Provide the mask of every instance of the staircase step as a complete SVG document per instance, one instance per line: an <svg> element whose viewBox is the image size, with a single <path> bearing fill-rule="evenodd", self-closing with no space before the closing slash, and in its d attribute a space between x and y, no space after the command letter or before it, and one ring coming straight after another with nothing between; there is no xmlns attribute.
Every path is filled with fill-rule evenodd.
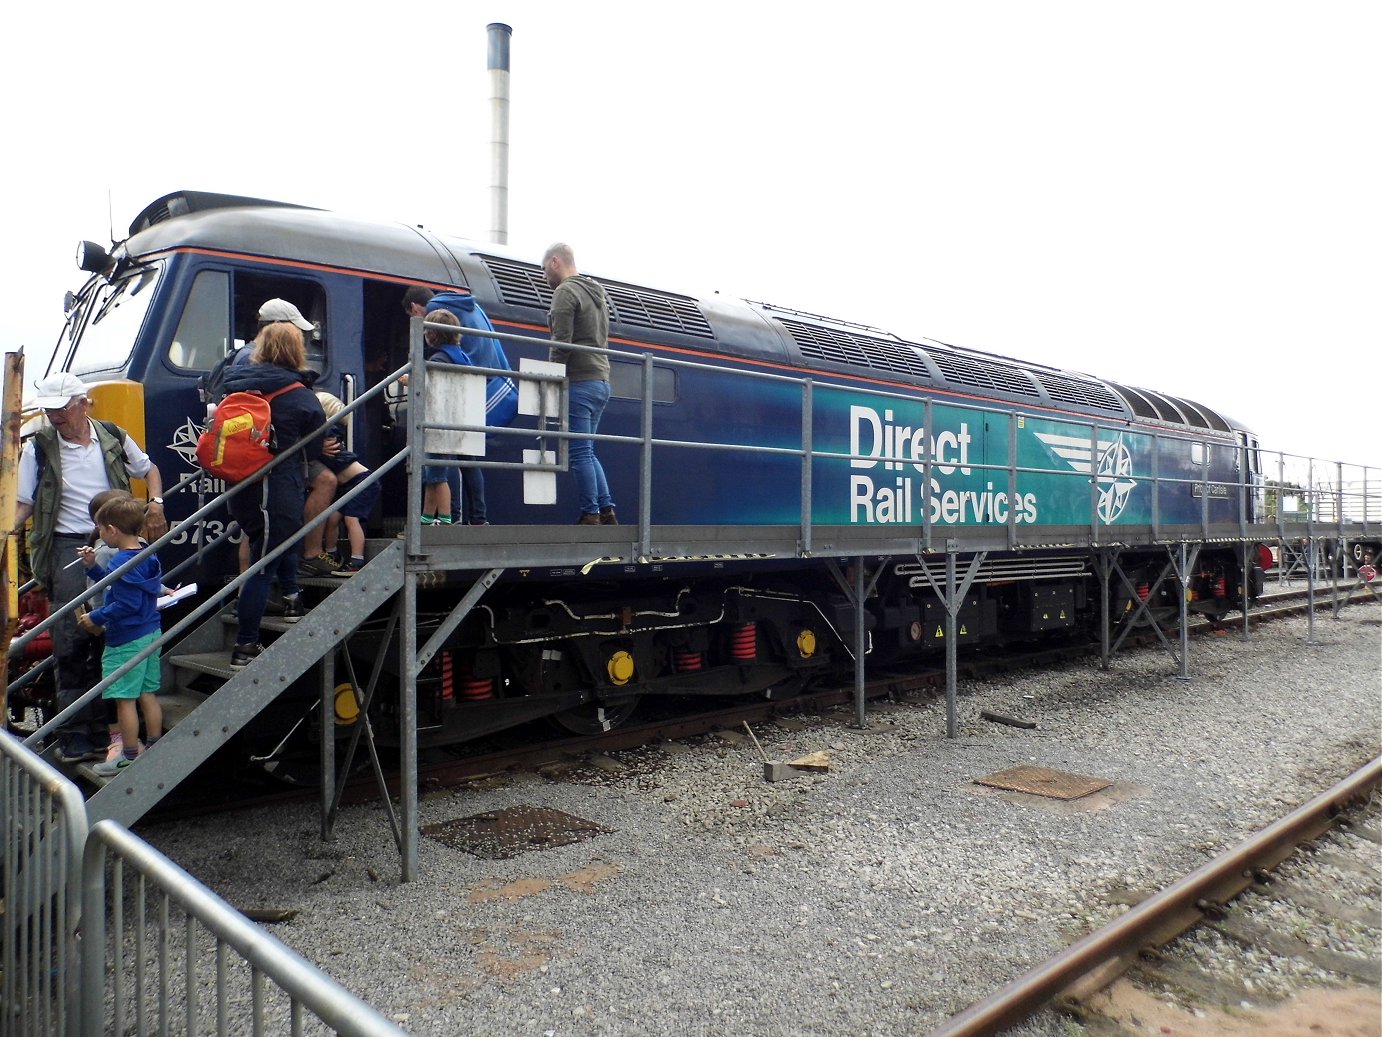
<svg viewBox="0 0 1382 1037"><path fill-rule="evenodd" d="M231 650L228 648L222 651L170 656L167 661L176 668L219 677L227 680L239 673L239 669L233 669L229 666Z"/></svg>
<svg viewBox="0 0 1382 1037"><path fill-rule="evenodd" d="M404 547L399 541L386 546L359 574L348 579L329 578L332 586L351 584L351 592L309 610L301 620L267 644L264 656L239 671L230 669L230 648L164 656L164 663L176 674L208 674L226 682L215 694L207 695L185 723L173 726L141 765L122 769L86 801L90 825L109 817L129 827L234 736L294 682L316 667L325 653L334 649L377 610L384 606L404 585ZM224 626L211 616L207 621L219 635Z"/></svg>
<svg viewBox="0 0 1382 1037"><path fill-rule="evenodd" d="M162 691L157 695L162 710L163 728L165 733L182 721L209 696L200 693L189 691ZM112 779L95 773L94 767L99 761L86 761L72 766L79 776L94 785L102 786Z"/></svg>
<svg viewBox="0 0 1382 1037"><path fill-rule="evenodd" d="M261 631L270 631L276 633L285 633L293 628L297 624L288 622L279 617L265 615L261 620ZM238 628L238 621L234 613L222 612L218 614L223 625L234 628Z"/></svg>

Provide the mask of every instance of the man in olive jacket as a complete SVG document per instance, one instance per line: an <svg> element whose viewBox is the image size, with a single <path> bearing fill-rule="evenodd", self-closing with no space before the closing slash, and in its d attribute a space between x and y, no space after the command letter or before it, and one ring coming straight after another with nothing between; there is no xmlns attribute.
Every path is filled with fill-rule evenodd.
<svg viewBox="0 0 1382 1037"><path fill-rule="evenodd" d="M597 281L578 273L571 246L559 242L547 248L543 262L544 279L554 291L548 322L553 342L607 349L609 320L605 290ZM569 432L580 435L595 435L610 394L609 378L610 366L607 354L555 345L548 356L552 362L564 364L569 385ZM578 525L618 524L610 491L592 439L577 438L569 441L569 466L576 483L579 511Z"/></svg>
<svg viewBox="0 0 1382 1037"><path fill-rule="evenodd" d="M149 495L147 532L156 537L167 531L159 471L132 437L113 423L90 419L91 400L84 383L71 373L57 373L38 381L36 405L45 411L48 423L26 442L20 457L17 520L19 528L32 516L33 522L28 538L33 576L44 586L53 611L82 594L88 585L84 567L75 565L77 548L89 542L93 527L88 504L97 493L110 489L130 490L131 478L145 479ZM99 679L99 664L93 673L88 658L91 639L77 628L75 614L68 614L51 629L57 668L57 699L60 710L74 702ZM109 735L102 706L97 702L78 719L65 722L58 731L60 760L71 762L103 756L102 741Z"/></svg>

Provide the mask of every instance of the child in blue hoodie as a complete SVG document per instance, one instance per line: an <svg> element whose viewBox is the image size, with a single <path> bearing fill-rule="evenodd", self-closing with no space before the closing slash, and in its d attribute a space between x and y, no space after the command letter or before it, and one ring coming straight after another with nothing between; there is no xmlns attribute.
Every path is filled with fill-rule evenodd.
<svg viewBox="0 0 1382 1037"><path fill-rule="evenodd" d="M472 295L455 292L439 292L426 303L428 319L435 320L436 311L447 312L456 317L462 328L482 332L493 332L494 328L487 315ZM486 380L486 425L508 427L516 415L518 391L513 378L491 375ZM464 334L458 346L474 366L507 371L511 369L500 340L486 334ZM448 473L459 473L464 485L465 520L471 525L488 525L483 468L462 469L450 469Z"/></svg>
<svg viewBox="0 0 1382 1037"><path fill-rule="evenodd" d="M102 657L102 676L109 676L158 638L162 629L156 602L162 590L162 571L158 558L151 556L122 575L106 589L104 605L78 617L79 626L92 636L105 635L105 647ZM140 753L139 728L141 713L149 744L162 735L162 711L156 694L161 685L159 655L156 650L103 691L103 698L115 700L123 747L120 758L99 763L93 769L96 774L111 776L131 763ZM97 564L95 549L87 545L79 550L89 578L98 581L127 562L141 551L140 533L144 525L146 505L132 496L108 500L96 514L97 531L102 541L117 551L107 567Z"/></svg>

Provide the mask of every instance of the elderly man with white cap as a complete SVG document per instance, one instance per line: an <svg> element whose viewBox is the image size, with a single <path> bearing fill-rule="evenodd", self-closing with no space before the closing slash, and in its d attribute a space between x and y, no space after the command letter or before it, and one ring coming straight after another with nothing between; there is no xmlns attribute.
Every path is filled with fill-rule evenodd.
<svg viewBox="0 0 1382 1037"><path fill-rule="evenodd" d="M163 509L161 476L147 455L127 432L110 422L92 420L86 384L70 373L56 373L38 381L35 405L43 409L49 422L24 444L19 469L17 528L34 519L28 539L32 573L46 590L53 610L80 595L87 588L84 567L70 564L77 558L76 549L88 543L93 527L88 505L95 495L108 489L130 490L132 477L145 480L149 495L147 531L157 537L168 529ZM78 629L74 615L68 615L52 628L57 668L58 705L62 709L86 692L99 676L87 660L87 636ZM100 755L107 730L99 705L81 719L67 722L59 731L59 758L70 763Z"/></svg>

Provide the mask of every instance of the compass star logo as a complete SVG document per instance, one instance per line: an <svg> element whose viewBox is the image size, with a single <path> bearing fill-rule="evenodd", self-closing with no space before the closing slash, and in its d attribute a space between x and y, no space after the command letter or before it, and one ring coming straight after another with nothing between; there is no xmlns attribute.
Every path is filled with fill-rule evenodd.
<svg viewBox="0 0 1382 1037"><path fill-rule="evenodd" d="M1117 440L1105 447L1101 442L1101 451L1097 471L1098 490L1097 510L1100 520L1110 525L1126 508L1130 494L1137 484L1131 477L1132 459L1120 433Z"/></svg>
<svg viewBox="0 0 1382 1037"><path fill-rule="evenodd" d="M1132 477L1132 458L1121 433L1113 441L1097 441L1098 458L1096 467L1090 440L1086 438L1045 433L1036 433L1037 438L1076 471L1085 474L1095 474L1098 486L1097 513L1101 523L1111 524L1122 514L1137 483Z"/></svg>
<svg viewBox="0 0 1382 1037"><path fill-rule="evenodd" d="M184 425L175 430L172 442L168 445L170 449L182 457L189 467L195 469L200 467L196 457L196 444L203 427L197 425L189 418Z"/></svg>

